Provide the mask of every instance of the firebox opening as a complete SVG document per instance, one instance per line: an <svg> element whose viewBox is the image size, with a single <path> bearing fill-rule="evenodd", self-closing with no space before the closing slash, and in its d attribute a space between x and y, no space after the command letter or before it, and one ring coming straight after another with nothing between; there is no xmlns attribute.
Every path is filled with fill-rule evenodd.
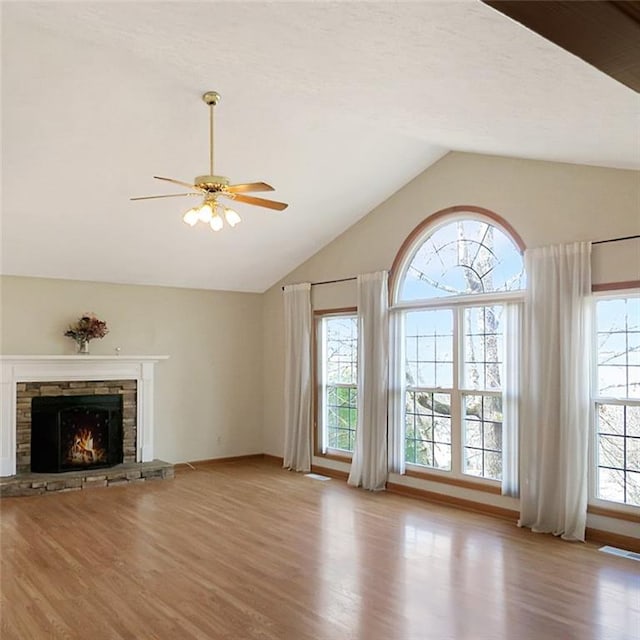
<svg viewBox="0 0 640 640"><path fill-rule="evenodd" d="M51 473L112 466L123 462L122 395L94 395L92 396L74 396L34 397L32 401L31 444L31 468L33 472Z"/></svg>

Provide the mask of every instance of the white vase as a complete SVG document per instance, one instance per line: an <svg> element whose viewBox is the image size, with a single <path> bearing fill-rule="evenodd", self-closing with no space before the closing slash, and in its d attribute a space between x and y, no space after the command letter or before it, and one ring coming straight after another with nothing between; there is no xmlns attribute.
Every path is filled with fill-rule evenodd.
<svg viewBox="0 0 640 640"><path fill-rule="evenodd" d="M90 353L89 348L89 341L87 340L83 340L79 342L78 343L78 353L81 354L88 354Z"/></svg>

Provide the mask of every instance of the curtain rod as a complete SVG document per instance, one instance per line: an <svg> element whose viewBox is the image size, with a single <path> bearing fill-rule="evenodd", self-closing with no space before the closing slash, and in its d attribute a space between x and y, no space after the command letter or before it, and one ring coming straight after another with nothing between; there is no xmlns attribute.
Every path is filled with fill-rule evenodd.
<svg viewBox="0 0 640 640"><path fill-rule="evenodd" d="M622 237L613 238L604 240L596 241L592 242L592 245L614 242L640 238L640 234L636 235L634 235Z"/></svg>
<svg viewBox="0 0 640 640"><path fill-rule="evenodd" d="M594 241L590 244L594 245L621 241L640 238L640 234L635 235L627 236L607 239L606 240ZM357 280L357 276L353 276L351 277L309 283L312 285L310 286L315 286L331 284L349 281ZM280 288L284 291L285 287L283 286Z"/></svg>
<svg viewBox="0 0 640 640"><path fill-rule="evenodd" d="M352 277L323 281L316 282L310 283L311 286L315 286L322 285L331 284L349 281L357 280L357 276L352 276ZM284 290L286 286L282 286L282 290Z"/></svg>

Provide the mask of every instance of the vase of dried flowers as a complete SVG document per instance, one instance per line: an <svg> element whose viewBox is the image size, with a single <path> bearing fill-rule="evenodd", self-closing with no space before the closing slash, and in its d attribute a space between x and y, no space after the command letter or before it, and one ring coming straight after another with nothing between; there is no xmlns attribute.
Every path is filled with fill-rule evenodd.
<svg viewBox="0 0 640 640"><path fill-rule="evenodd" d="M103 338L109 331L105 321L99 320L94 314L86 313L75 323L69 326L68 330L63 334L67 337L74 339L78 347L77 351L81 354L89 354L89 342L93 339Z"/></svg>

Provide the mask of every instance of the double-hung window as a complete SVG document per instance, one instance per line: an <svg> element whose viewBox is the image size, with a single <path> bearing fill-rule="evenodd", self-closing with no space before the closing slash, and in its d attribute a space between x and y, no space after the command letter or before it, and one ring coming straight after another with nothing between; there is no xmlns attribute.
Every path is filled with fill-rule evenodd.
<svg viewBox="0 0 640 640"><path fill-rule="evenodd" d="M596 499L615 502L633 506L640 506L640 294L599 297L595 297L595 360L593 372L594 423L595 427L593 488Z"/></svg>
<svg viewBox="0 0 640 640"><path fill-rule="evenodd" d="M517 429L519 326L519 306L523 295L524 271L521 248L495 220L476 213L462 213L428 226L418 235L400 263L400 270L392 292L396 331L395 388L401 390L395 396L402 405L396 415L395 431L402 431L400 451L403 458L394 466L412 471L433 471L470 480L474 477L489 483L504 481L506 460L517 460ZM517 478L517 469L509 468L509 479Z"/></svg>
<svg viewBox="0 0 640 640"><path fill-rule="evenodd" d="M322 315L317 322L317 400L316 404L317 448L324 454L350 455L354 450L358 410L357 403L358 347L358 320L355 314Z"/></svg>
<svg viewBox="0 0 640 640"><path fill-rule="evenodd" d="M503 368L504 358L503 305L475 306L460 305L447 308L407 311L405 317L405 463L449 471L455 466L464 474L495 480L502 479ZM453 465L452 449L461 454L459 465Z"/></svg>

